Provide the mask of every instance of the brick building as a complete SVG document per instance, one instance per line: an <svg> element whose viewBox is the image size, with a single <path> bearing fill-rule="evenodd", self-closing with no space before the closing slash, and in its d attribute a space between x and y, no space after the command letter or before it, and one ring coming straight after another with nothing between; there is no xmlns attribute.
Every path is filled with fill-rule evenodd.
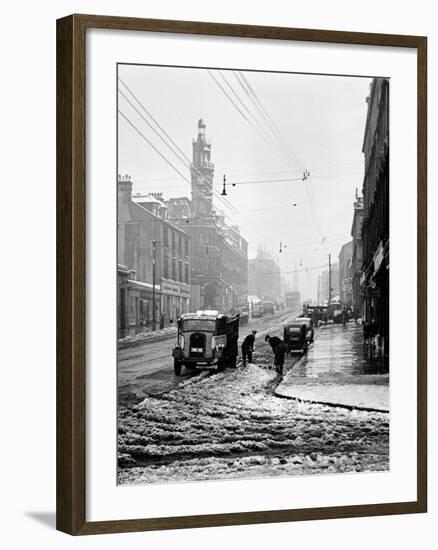
<svg viewBox="0 0 438 550"><path fill-rule="evenodd" d="M190 288L190 274L189 237L180 229L168 221L167 207L159 195L132 195L132 181L128 176L118 178L118 332L120 337L152 329L155 319L155 328L166 326L175 321L178 315L189 310ZM153 311L155 302L155 317Z"/></svg>
<svg viewBox="0 0 438 550"><path fill-rule="evenodd" d="M367 100L368 108L363 145L363 151L365 159L365 172L363 186L363 216L362 231L363 253L363 273L361 277L361 283L364 303L363 312L365 321L370 323L377 342L378 352L381 357L387 361L389 354L389 80L382 78L375 78L372 82Z"/></svg>

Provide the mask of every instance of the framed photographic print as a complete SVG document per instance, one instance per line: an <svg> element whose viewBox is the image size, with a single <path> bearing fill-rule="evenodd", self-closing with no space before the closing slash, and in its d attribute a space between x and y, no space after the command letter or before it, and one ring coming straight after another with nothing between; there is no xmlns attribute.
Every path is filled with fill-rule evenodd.
<svg viewBox="0 0 438 550"><path fill-rule="evenodd" d="M57 528L74 535L425 512L427 507L426 384L426 218L427 214L426 37L79 15L57 20Z"/></svg>

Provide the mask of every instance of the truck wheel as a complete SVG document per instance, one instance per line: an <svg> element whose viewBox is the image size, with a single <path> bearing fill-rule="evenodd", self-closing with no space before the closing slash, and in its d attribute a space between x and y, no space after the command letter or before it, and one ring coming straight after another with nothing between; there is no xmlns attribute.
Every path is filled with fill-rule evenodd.
<svg viewBox="0 0 438 550"><path fill-rule="evenodd" d="M174 372L176 376L180 376L181 375L182 365L180 361L176 359L174 361Z"/></svg>
<svg viewBox="0 0 438 550"><path fill-rule="evenodd" d="M222 359L218 361L217 368L218 372L221 372L225 370L225 364L223 360Z"/></svg>

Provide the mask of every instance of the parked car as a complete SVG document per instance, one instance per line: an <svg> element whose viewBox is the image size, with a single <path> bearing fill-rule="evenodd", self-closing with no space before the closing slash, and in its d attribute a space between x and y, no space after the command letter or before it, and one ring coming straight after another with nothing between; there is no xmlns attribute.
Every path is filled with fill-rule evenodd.
<svg viewBox="0 0 438 550"><path fill-rule="evenodd" d="M179 377L183 366L188 368L217 366L220 371L227 366L235 367L237 363L239 327L239 314L228 316L213 310L207 310L182 315L178 321L177 343L172 352L174 360L174 372Z"/></svg>
<svg viewBox="0 0 438 550"><path fill-rule="evenodd" d="M309 343L312 343L314 339L314 333L313 322L311 318L309 317L300 316L300 317L295 318L294 322L299 323L305 324L306 328L307 339Z"/></svg>
<svg viewBox="0 0 438 550"><path fill-rule="evenodd" d="M303 323L294 321L294 322L286 324L284 328L284 336L283 340L286 348L286 352L289 353L293 351L297 351L302 353L306 353L308 348L307 332L306 325Z"/></svg>

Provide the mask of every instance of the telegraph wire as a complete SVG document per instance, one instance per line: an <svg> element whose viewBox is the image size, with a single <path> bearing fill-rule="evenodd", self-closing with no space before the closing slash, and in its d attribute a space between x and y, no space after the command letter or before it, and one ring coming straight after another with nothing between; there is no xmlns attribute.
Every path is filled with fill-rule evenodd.
<svg viewBox="0 0 438 550"><path fill-rule="evenodd" d="M292 149L265 108L264 107L251 85L242 73L240 73L241 80L245 83L254 99L259 106L261 110L272 127L274 131L285 148L286 152L290 154L292 160L304 169L304 166ZM320 224L316 209L314 206L315 199L309 178L310 174L308 170L304 170L303 175L303 180L310 203L309 208L317 230L321 238L323 238L323 233Z"/></svg>
<svg viewBox="0 0 438 550"><path fill-rule="evenodd" d="M276 150L271 142L253 123L245 114L228 93L210 70L207 71L211 77L226 97L231 103L234 107L244 119L253 129L268 145L277 155L280 155L282 160L286 162L282 155Z"/></svg>
<svg viewBox="0 0 438 550"><path fill-rule="evenodd" d="M297 170L280 171L262 172L240 173L229 173L228 176L231 179L238 177L260 176L273 175L273 176L278 175L293 174L295 175L302 174L302 170L297 169ZM348 166L354 164L363 164L363 160L358 161L354 161L343 163L339 163L322 166L314 167L310 167L309 170L313 172L330 168L342 166ZM135 180L139 183L145 183L163 181L177 181L177 178L148 178L150 179L139 180ZM351 175L349 174L339 174L339 178L343 175ZM330 175L326 177L332 177Z"/></svg>
<svg viewBox="0 0 438 550"><path fill-rule="evenodd" d="M300 167L301 171L304 169L304 166L292 150L275 123L259 99L253 88L245 77L244 74L239 71L232 71L235 77L244 91L248 98L268 125L272 133L280 143L281 147L283 147L288 155L290 154L293 157L294 163Z"/></svg>
<svg viewBox="0 0 438 550"><path fill-rule="evenodd" d="M179 152L183 156L190 162L190 160L177 144L152 115L144 106L134 93L123 80L119 77L118 79L134 99L138 103L141 108L150 118L173 145ZM119 88L119 92L123 94Z"/></svg>
<svg viewBox="0 0 438 550"><path fill-rule="evenodd" d="M176 143L146 108L124 81L119 76L119 80L140 107L151 119L177 150L178 154L166 141L142 114L137 109L119 88L119 92L137 113L151 128L166 145L177 157L180 161L186 165L190 170L191 162L189 158ZM220 200L232 210L236 211L229 201L220 196L213 187L213 191L218 199ZM198 175L203 179L205 178L194 165L193 168ZM185 178L188 183L191 184L191 182ZM185 162L181 157L181 156L185 158Z"/></svg>
<svg viewBox="0 0 438 550"><path fill-rule="evenodd" d="M226 78L222 71L217 70L217 72L241 106L245 110L247 114L259 128L261 134L263 134L265 141L267 140L271 143L271 147L275 148L277 154L281 156L286 163L288 162L287 157L281 149L272 139L272 138L263 126L257 119L255 115L252 113L248 107L235 90Z"/></svg>
<svg viewBox="0 0 438 550"><path fill-rule="evenodd" d="M180 161L187 165L185 166L190 169L191 163L189 158L152 115L125 82L119 77L119 80L142 109L158 127L173 145L186 160L187 161L182 160L180 157L164 139L158 133L153 127L138 111L126 97L119 88L119 92L130 104L141 117L154 131L160 138L172 151ZM214 190L213 191L219 200L220 200L232 210L237 211L228 200L225 199ZM203 179L205 179L204 177L194 165L193 168L198 175Z"/></svg>
<svg viewBox="0 0 438 550"><path fill-rule="evenodd" d="M124 92L119 89L119 92L122 96L129 104L142 119L152 130L158 137L175 155L186 167L186 159L182 158L179 152L173 148L165 138L160 134L140 111L136 107L129 99L124 93Z"/></svg>
<svg viewBox="0 0 438 550"><path fill-rule="evenodd" d="M125 120L137 133L139 135L153 148L166 163L170 166L186 181L190 184L191 183L172 163L159 149L155 147L152 143L129 119L119 108L118 112Z"/></svg>

